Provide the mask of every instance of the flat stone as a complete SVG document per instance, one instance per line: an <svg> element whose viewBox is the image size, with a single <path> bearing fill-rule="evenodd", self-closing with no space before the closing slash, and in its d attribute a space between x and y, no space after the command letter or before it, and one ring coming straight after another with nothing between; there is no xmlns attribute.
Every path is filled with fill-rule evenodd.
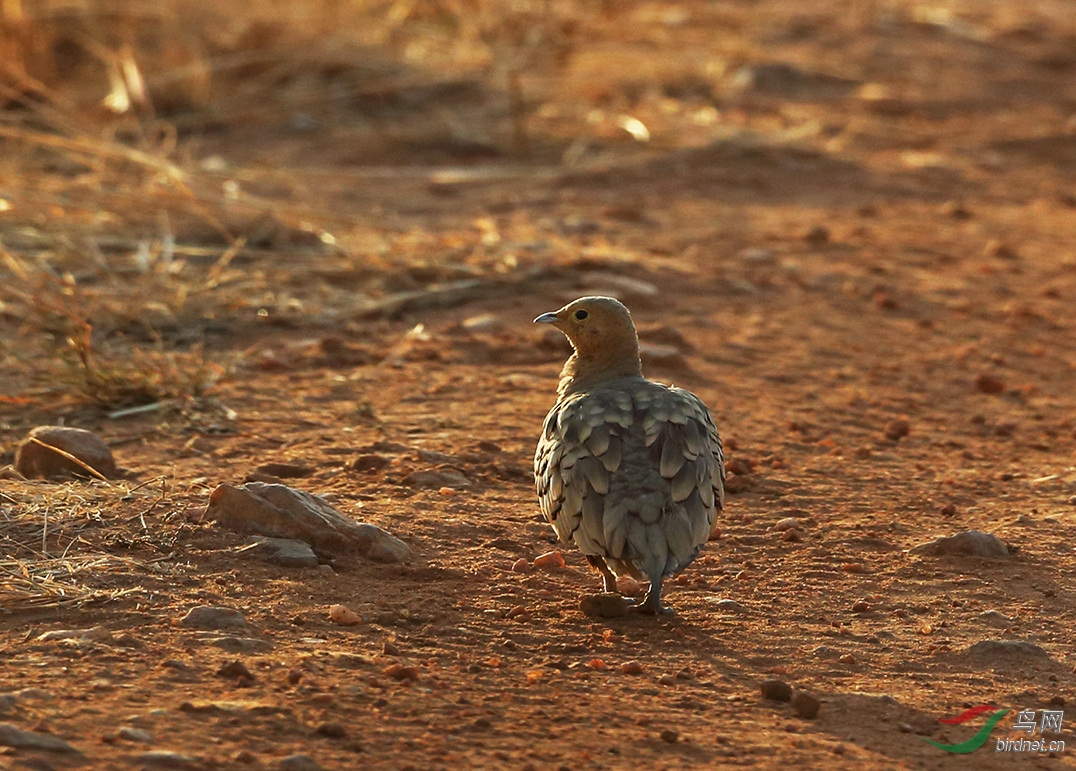
<svg viewBox="0 0 1076 771"><path fill-rule="evenodd" d="M9 723L0 723L0 745L22 749L32 749L66 753L80 754L78 750L62 739L53 735L23 730Z"/></svg>
<svg viewBox="0 0 1076 771"><path fill-rule="evenodd" d="M938 538L933 541L917 545L909 550L909 554L932 556L942 556L946 555L967 556L990 558L1001 558L1008 557L1010 553L1005 544L994 535L976 530L968 530L952 536Z"/></svg>
<svg viewBox="0 0 1076 771"><path fill-rule="evenodd" d="M186 615L178 620L178 625L185 628L196 629L221 629L239 627L243 627L247 625L243 614L238 610L226 607L208 606L198 606L188 611Z"/></svg>
<svg viewBox="0 0 1076 771"><path fill-rule="evenodd" d="M143 753L138 756L138 760L147 766L154 768L169 768L182 769L195 768L197 764L196 758L174 751L154 750Z"/></svg>
<svg viewBox="0 0 1076 771"><path fill-rule="evenodd" d="M254 469L253 473L280 478L297 478L308 477L313 473L313 469L307 466L298 464L275 462L263 464Z"/></svg>
<svg viewBox="0 0 1076 771"><path fill-rule="evenodd" d="M250 551L264 556L268 561L284 567L305 568L316 567L319 562L318 557L307 542L299 540L255 536L250 541L255 544Z"/></svg>
<svg viewBox="0 0 1076 771"><path fill-rule="evenodd" d="M70 455L106 478L115 477L117 470L112 451L100 437L88 430L58 426L40 426L31 430L16 450L14 469L24 477L51 479L74 477L88 478L95 476L82 466L56 450Z"/></svg>
<svg viewBox="0 0 1076 771"><path fill-rule="evenodd" d="M408 562L414 557L409 546L385 531L371 524L357 522L341 513L319 496L278 484L250 482L239 488L222 483L212 492L204 517L237 532L253 533L273 538L301 540L317 548L336 549L356 552L372 560L382 562Z"/></svg>
<svg viewBox="0 0 1076 771"><path fill-rule="evenodd" d="M471 481L461 473L450 469L428 469L412 472L402 479L402 483L411 487L423 489L439 489L443 487L456 488L465 488L471 486Z"/></svg>
<svg viewBox="0 0 1076 771"><path fill-rule="evenodd" d="M37 641L113 641L112 632L102 625L90 628L80 629L52 630L44 633L37 637Z"/></svg>
<svg viewBox="0 0 1076 771"><path fill-rule="evenodd" d="M742 604L735 600L728 598L719 600L714 604L717 609L727 613L741 613L746 612L746 608Z"/></svg>
<svg viewBox="0 0 1076 771"><path fill-rule="evenodd" d="M307 755L298 754L294 754L281 759L277 762L276 767L282 771L323 771L323 767Z"/></svg>
<svg viewBox="0 0 1076 771"><path fill-rule="evenodd" d="M967 649L967 654L987 656L992 658L1009 657L1049 657L1049 653L1039 645L1024 640L999 640L989 639L976 642Z"/></svg>
<svg viewBox="0 0 1076 771"><path fill-rule="evenodd" d="M153 744L153 739L152 734L145 730L130 726L122 726L117 733L118 737L125 740L145 744Z"/></svg>
<svg viewBox="0 0 1076 771"><path fill-rule="evenodd" d="M983 622L995 626L1008 626L1011 622L1010 618L998 611L991 609L979 614L978 619Z"/></svg>
<svg viewBox="0 0 1076 771"><path fill-rule="evenodd" d="M275 646L269 641L254 638L229 636L209 638L208 643L213 646L232 653L260 653L271 652Z"/></svg>

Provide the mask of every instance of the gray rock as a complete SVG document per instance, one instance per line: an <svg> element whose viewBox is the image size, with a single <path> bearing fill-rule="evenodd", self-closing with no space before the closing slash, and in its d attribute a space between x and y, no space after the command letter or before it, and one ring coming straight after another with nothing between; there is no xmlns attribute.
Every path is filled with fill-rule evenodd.
<svg viewBox="0 0 1076 771"><path fill-rule="evenodd" d="M815 657L825 659L836 659L840 657L841 653L840 651L831 647L823 645L820 645L811 650Z"/></svg>
<svg viewBox="0 0 1076 771"><path fill-rule="evenodd" d="M207 641L211 645L232 653L260 653L271 652L275 647L270 641L253 638L229 636L211 638Z"/></svg>
<svg viewBox="0 0 1076 771"><path fill-rule="evenodd" d="M160 750L154 750L140 754L137 759L147 766L153 768L191 769L197 766L196 758L177 752Z"/></svg>
<svg viewBox="0 0 1076 771"><path fill-rule="evenodd" d="M1011 622L1010 618L996 610L991 609L979 614L978 619L983 622L995 626L1004 627L1009 625Z"/></svg>
<svg viewBox="0 0 1076 771"><path fill-rule="evenodd" d="M746 608L742 604L735 600L729 598L725 598L716 602L715 605L717 609L727 613L741 613L746 612Z"/></svg>
<svg viewBox="0 0 1076 771"><path fill-rule="evenodd" d="M1019 657L1049 657L1048 651L1036 644L1021 640L996 640L990 639L976 642L967 649L968 654L987 656L994 658Z"/></svg>
<svg viewBox="0 0 1076 771"><path fill-rule="evenodd" d="M281 759L277 764L277 768L283 771L323 771L322 766L308 756L300 754L294 754Z"/></svg>
<svg viewBox="0 0 1076 771"><path fill-rule="evenodd" d="M282 485L250 482L239 488L224 484L218 486L211 494L205 517L238 532L254 533L272 538L299 539L315 547L355 551L374 561L385 562L407 562L414 557L409 546L385 531L369 523L359 523L342 514L321 497Z"/></svg>
<svg viewBox="0 0 1076 771"><path fill-rule="evenodd" d="M153 744L153 739L152 734L145 730L130 726L122 726L117 733L118 737L125 740L145 744Z"/></svg>
<svg viewBox="0 0 1076 771"><path fill-rule="evenodd" d="M44 633L37 637L37 641L95 641L108 642L114 639L111 631L101 624L91 628L80 629L52 630Z"/></svg>
<svg viewBox="0 0 1076 771"><path fill-rule="evenodd" d="M212 606L198 606L193 608L178 622L181 627L192 629L221 629L247 626L242 612L232 608Z"/></svg>
<svg viewBox="0 0 1076 771"><path fill-rule="evenodd" d="M78 754L78 750L62 739L53 735L22 730L9 723L0 723L0 745L23 749L31 749Z"/></svg>
<svg viewBox="0 0 1076 771"><path fill-rule="evenodd" d="M443 487L456 488L465 488L471 486L471 481L460 472L449 469L427 469L413 472L403 478L402 483L411 487L431 489L438 489Z"/></svg>
<svg viewBox="0 0 1076 771"><path fill-rule="evenodd" d="M1003 542L994 535L976 530L969 530L947 537L941 537L933 541L917 545L911 549L909 553L917 555L936 556L951 555L993 558L1001 558L1009 556L1009 550Z"/></svg>
<svg viewBox="0 0 1076 771"><path fill-rule="evenodd" d="M111 450L105 442L92 432L81 429L58 426L40 426L32 429L16 450L14 467L16 471L26 478L37 478L52 479L73 476L86 478L96 476L86 466L105 478L116 477L116 466ZM75 457L80 463L66 456Z"/></svg>
<svg viewBox="0 0 1076 771"><path fill-rule="evenodd" d="M250 550L255 553L262 555L269 561L284 567L307 568L316 567L319 561L317 555L307 542L299 540L255 536L252 540L254 545Z"/></svg>

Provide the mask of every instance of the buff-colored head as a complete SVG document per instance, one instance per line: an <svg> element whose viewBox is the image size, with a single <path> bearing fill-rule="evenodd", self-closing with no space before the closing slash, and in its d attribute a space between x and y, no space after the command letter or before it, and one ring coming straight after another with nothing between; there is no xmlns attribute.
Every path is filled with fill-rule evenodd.
<svg viewBox="0 0 1076 771"><path fill-rule="evenodd" d="M629 311L622 303L611 297L590 296L577 299L556 311L540 315L533 321L553 325L564 333L576 351L566 364L562 376L561 393L589 387L605 379L641 374L637 333Z"/></svg>

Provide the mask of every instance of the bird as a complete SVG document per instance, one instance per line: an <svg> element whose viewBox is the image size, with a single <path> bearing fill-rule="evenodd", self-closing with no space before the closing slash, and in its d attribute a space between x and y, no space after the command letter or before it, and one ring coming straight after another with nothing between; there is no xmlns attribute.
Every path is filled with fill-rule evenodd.
<svg viewBox="0 0 1076 771"><path fill-rule="evenodd" d="M725 470L722 442L710 412L702 400L688 390L647 380L642 373L638 337L630 312L622 303L612 297L586 296L534 319L534 323L551 325L565 334L573 349L562 370L555 403L545 419L534 457L534 476L541 512L563 542L574 542L592 568L601 573L604 593L616 593L616 576L628 575L650 581L646 597L630 606L633 610L656 614L674 612L662 603L662 581L691 564L716 528L717 512L723 509Z"/></svg>

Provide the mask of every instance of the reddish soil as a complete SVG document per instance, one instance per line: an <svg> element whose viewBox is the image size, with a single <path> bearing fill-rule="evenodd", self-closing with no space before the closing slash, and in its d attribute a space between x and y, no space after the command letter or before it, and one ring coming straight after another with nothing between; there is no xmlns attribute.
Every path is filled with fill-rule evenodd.
<svg viewBox="0 0 1076 771"><path fill-rule="evenodd" d="M176 109L181 154L192 163L220 155L228 166L199 178L204 191L235 179L250 199L211 198L215 218L246 241L232 259L190 208L170 210L178 243L192 245L179 270L130 271L132 250L38 249L31 233L138 239L158 226L158 212L115 203L34 155L3 163L4 248L42 276L11 273L0 307L0 436L8 453L33 425L65 421L106 437L129 478L106 483L0 480L0 558L39 569L48 555L82 559L70 585L96 594L90 602L29 608L1 594L0 692L23 691L0 720L66 739L83 755L0 747L0 768L136 768L148 749L182 752L192 768L272 768L284 756L304 753L325 768L943 768L1075 767L1076 575L1076 19L1070 3L839 4L762 2L634 4L622 11L587 7L563 24L542 27L565 51L526 64L526 126L512 122L494 75L416 46L436 20L412 17L383 47L312 55L286 39L267 49L282 62L319 63L314 84L234 72L233 92L273 110L227 111L228 99ZM512 569L557 546L537 507L529 465L543 416L551 405L567 344L529 323L538 314L593 292L616 294L634 311L649 377L693 389L712 409L733 468L720 536L666 591L677 616L587 619L578 604L600 581L570 546L562 569ZM379 565L345 553L322 554L333 570L280 568L241 548L246 539L200 519L216 484L240 484L269 462L302 465L309 475L282 479L404 539L418 555L410 565ZM74 314L58 277L68 270L102 356L139 348L183 352L196 340L229 371L203 398L182 394L159 411L112 418L54 379L63 336L49 320ZM230 652L171 622L198 604L240 609L259 650ZM997 753L1022 710L1066 710L1059 753ZM968 529L990 531L1015 549L1007 559L910 556L913 545ZM985 722L938 723L983 702L1012 709L981 750L957 757L928 744L966 741ZM774 676L822 700L814 720L760 696L760 682ZM416 489L403 478L423 469L455 470L470 482L459 489ZM112 636L75 642L38 639L44 632L104 625ZM1040 647L1024 654L969 651L981 640L1022 640ZM71 185L52 220L26 210ZM336 602L360 614L362 624L340 627L327 617ZM117 735L127 725L152 733L151 746ZM252 677L222 677L221 667L238 658ZM360 455L382 455L383 467L355 469ZM795 517L795 537L776 525Z"/></svg>

